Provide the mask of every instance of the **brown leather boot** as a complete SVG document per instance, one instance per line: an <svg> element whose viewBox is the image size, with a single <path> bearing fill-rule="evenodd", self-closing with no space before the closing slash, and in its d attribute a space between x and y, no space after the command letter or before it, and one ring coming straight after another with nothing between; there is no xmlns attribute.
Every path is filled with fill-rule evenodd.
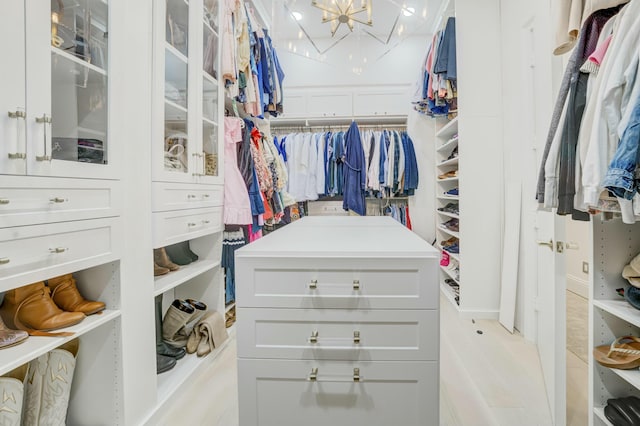
<svg viewBox="0 0 640 426"><path fill-rule="evenodd" d="M104 310L106 306L104 302L86 300L80 293L76 286L76 282L71 273L59 277L53 278L48 280L47 284L51 291L51 296L56 305L63 310L69 312L81 312L88 316Z"/></svg>
<svg viewBox="0 0 640 426"><path fill-rule="evenodd" d="M71 336L72 332L47 333L47 331L68 327L81 322L86 316L81 312L64 312L55 304L50 295L50 289L44 285L44 281L10 290L5 294L3 303L0 307L0 315L8 327L23 330L34 336Z"/></svg>
<svg viewBox="0 0 640 426"><path fill-rule="evenodd" d="M157 276L164 275L170 272L171 271L167 268L162 267L158 265L158 264L154 262L154 276Z"/></svg>
<svg viewBox="0 0 640 426"><path fill-rule="evenodd" d="M158 266L166 268L171 271L175 271L180 269L179 265L173 263L167 254L165 248L161 248L157 249L154 249L154 261Z"/></svg>

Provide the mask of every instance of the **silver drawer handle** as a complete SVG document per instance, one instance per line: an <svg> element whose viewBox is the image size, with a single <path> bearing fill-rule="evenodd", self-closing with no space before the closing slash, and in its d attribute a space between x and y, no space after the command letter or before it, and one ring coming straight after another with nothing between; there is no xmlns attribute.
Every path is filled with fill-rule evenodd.
<svg viewBox="0 0 640 426"><path fill-rule="evenodd" d="M187 224L189 228L190 227L194 227L198 225L197 224L192 222L191 222Z"/></svg>
<svg viewBox="0 0 640 426"><path fill-rule="evenodd" d="M209 194L205 194L204 193L203 198L208 198L211 196Z"/></svg>
<svg viewBox="0 0 640 426"><path fill-rule="evenodd" d="M10 203L10 199L0 198L0 205L6 205Z"/></svg>
<svg viewBox="0 0 640 426"><path fill-rule="evenodd" d="M319 381L318 378L318 369L319 368L315 367L311 369L311 372L307 378L308 381L315 382ZM360 369L358 368L354 368L353 370L353 374L352 378L353 382L360 382L362 381L362 377L360 375ZM344 380L328 379L329 380L324 380L322 381L333 382L343 382Z"/></svg>
<svg viewBox="0 0 640 426"><path fill-rule="evenodd" d="M63 203L69 200L63 198L57 197L53 197L55 198L51 198L49 201L53 203Z"/></svg>
<svg viewBox="0 0 640 426"><path fill-rule="evenodd" d="M317 330L313 330L308 340L310 344L314 344L318 343L318 339L319 333ZM358 331L354 331L353 334L353 343L356 344L360 344L361 342L360 332Z"/></svg>
<svg viewBox="0 0 640 426"><path fill-rule="evenodd" d="M50 253L54 253L58 254L63 253L69 250L68 249L68 248L61 247L57 247L55 248L50 248L49 251Z"/></svg>
<svg viewBox="0 0 640 426"><path fill-rule="evenodd" d="M210 223L210 221L208 220L204 220L201 222L206 225Z"/></svg>
<svg viewBox="0 0 640 426"><path fill-rule="evenodd" d="M354 331L353 336L353 343L356 344L360 344L360 332L358 331Z"/></svg>
<svg viewBox="0 0 640 426"><path fill-rule="evenodd" d="M189 199L195 199L196 197L196 195L192 194L188 194L187 197Z"/></svg>
<svg viewBox="0 0 640 426"><path fill-rule="evenodd" d="M0 265L2 265L10 263L10 259L8 258L0 258Z"/></svg>
<svg viewBox="0 0 640 426"><path fill-rule="evenodd" d="M311 335L309 339L309 343L316 344L318 340L318 331L312 331Z"/></svg>
<svg viewBox="0 0 640 426"><path fill-rule="evenodd" d="M311 280L308 286L310 290L316 290L318 286L318 280L314 280ZM361 289L359 280L353 280L352 286L354 291L358 291Z"/></svg>

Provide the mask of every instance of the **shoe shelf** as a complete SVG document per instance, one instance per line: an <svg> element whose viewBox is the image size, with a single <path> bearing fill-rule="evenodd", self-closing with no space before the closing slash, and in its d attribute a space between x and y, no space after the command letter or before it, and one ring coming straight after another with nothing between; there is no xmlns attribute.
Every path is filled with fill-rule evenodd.
<svg viewBox="0 0 640 426"><path fill-rule="evenodd" d="M440 182L446 182L457 181L460 179L457 177L449 177L451 178L439 179L436 181Z"/></svg>
<svg viewBox="0 0 640 426"><path fill-rule="evenodd" d="M458 238L460 238L460 236L459 232L456 232L439 226L438 229L440 231L448 235Z"/></svg>
<svg viewBox="0 0 640 426"><path fill-rule="evenodd" d="M454 157L456 158L449 159L441 162L437 164L437 167L443 167L455 165L458 165L458 157Z"/></svg>
<svg viewBox="0 0 640 426"><path fill-rule="evenodd" d="M0 351L0 375L4 374L48 352L73 339L80 337L105 324L115 320L121 316L120 310L105 310L100 313L88 316L80 323L74 326L55 331L73 332L73 336L53 337L29 336L24 342L12 347L5 348Z"/></svg>
<svg viewBox="0 0 640 426"><path fill-rule="evenodd" d="M440 211L438 210L437 212L439 215L451 218L459 219L460 217L459 215L447 212Z"/></svg>
<svg viewBox="0 0 640 426"><path fill-rule="evenodd" d="M604 407L594 407L594 413L597 418L603 423L600 424L603 424L607 426L613 426L613 425L606 417L604 413ZM597 425L597 422L593 424Z"/></svg>
<svg viewBox="0 0 640 426"><path fill-rule="evenodd" d="M460 261L460 254L452 253L447 251L440 245L438 245L438 247L442 252L446 252L451 258L456 259L459 263Z"/></svg>
<svg viewBox="0 0 640 426"><path fill-rule="evenodd" d="M436 152L440 153L441 152L446 152L453 149L457 146L458 142L458 138L457 137L449 140L442 145L438 148L437 148Z"/></svg>
<svg viewBox="0 0 640 426"><path fill-rule="evenodd" d="M457 309L459 308L458 304L455 300L455 294L452 288L445 283L441 281L441 291L447 300Z"/></svg>
<svg viewBox="0 0 640 426"><path fill-rule="evenodd" d="M618 376L637 389L640 389L640 370L636 369L629 370L609 369ZM601 368L606 368L605 366Z"/></svg>
<svg viewBox="0 0 640 426"><path fill-rule="evenodd" d="M207 355L199 358L196 354L188 354L183 358L179 360L174 368L164 373L158 375L157 384L157 402L158 406L164 406L182 385L194 379L194 374L212 364L226 348L235 335L235 327L231 327L227 329L229 337L224 343Z"/></svg>
<svg viewBox="0 0 640 426"><path fill-rule="evenodd" d="M460 285L460 283L458 279L456 279L456 278L451 271L450 271L445 267L441 265L440 266L441 270L444 271L447 276L452 279L459 285ZM444 283L444 279L442 283L443 285Z"/></svg>
<svg viewBox="0 0 640 426"><path fill-rule="evenodd" d="M201 259L187 265L181 266L179 270L160 276L154 278L155 287L154 290L154 296L160 295L202 274L219 266L220 264L220 260L212 259Z"/></svg>
<svg viewBox="0 0 640 426"><path fill-rule="evenodd" d="M593 306L610 314L637 327L640 327L640 311L630 305L624 300L593 300ZM640 388L640 383L638 387Z"/></svg>
<svg viewBox="0 0 640 426"><path fill-rule="evenodd" d="M456 117L444 126L436 133L436 138L443 139L447 140L453 137L458 131L458 118Z"/></svg>

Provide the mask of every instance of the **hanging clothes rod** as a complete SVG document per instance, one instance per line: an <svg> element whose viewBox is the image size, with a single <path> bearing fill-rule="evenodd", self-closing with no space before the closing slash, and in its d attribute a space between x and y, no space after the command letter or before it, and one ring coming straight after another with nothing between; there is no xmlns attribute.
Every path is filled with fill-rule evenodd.
<svg viewBox="0 0 640 426"><path fill-rule="evenodd" d="M272 124L271 131L274 134L300 133L315 133L332 131L347 131L350 125L329 125L307 126L302 125L298 126L276 126ZM358 128L361 130L370 130L379 131L386 130L402 132L402 131L406 131L406 124L385 125L383 124L358 124Z"/></svg>

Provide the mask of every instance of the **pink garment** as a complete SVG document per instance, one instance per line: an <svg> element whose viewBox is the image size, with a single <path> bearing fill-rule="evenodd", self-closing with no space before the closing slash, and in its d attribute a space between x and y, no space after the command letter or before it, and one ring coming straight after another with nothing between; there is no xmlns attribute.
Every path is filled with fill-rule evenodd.
<svg viewBox="0 0 640 426"><path fill-rule="evenodd" d="M237 164L237 143L242 140L241 120L233 117L224 117L224 123L225 139L224 144L225 148L224 157L225 172L224 189L224 224L246 225L252 223L252 212L247 188Z"/></svg>
<svg viewBox="0 0 640 426"><path fill-rule="evenodd" d="M434 51L436 47L437 34L433 36L432 41L430 52L429 52L425 66L427 72L431 74L429 81L428 91L427 93L428 99L434 99L433 92L433 79L434 75L431 73L433 62L433 58L435 54Z"/></svg>
<svg viewBox="0 0 640 426"><path fill-rule="evenodd" d="M597 46L595 50L589 57L589 61L596 63L597 65L601 65L603 59L607 51L611 41L613 35L609 35L601 44Z"/></svg>

